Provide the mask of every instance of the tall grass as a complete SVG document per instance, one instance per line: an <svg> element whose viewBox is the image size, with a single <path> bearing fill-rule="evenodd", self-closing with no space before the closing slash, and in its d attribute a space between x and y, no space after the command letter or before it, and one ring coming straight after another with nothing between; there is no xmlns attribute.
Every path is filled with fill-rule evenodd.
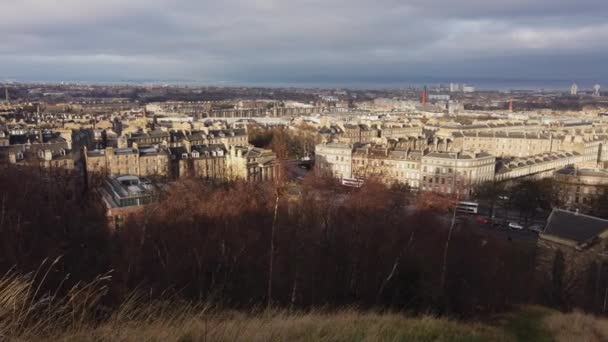
<svg viewBox="0 0 608 342"><path fill-rule="evenodd" d="M74 341L89 339L100 341L280 341L512 341L510 337L502 335L501 330L477 324L465 324L432 317L410 318L397 314L362 313L354 310L348 310L334 313L312 312L303 313L283 311L268 310L255 314L219 311L199 314L188 314L166 317L146 321L132 320L123 321L119 320L109 322L89 331L83 331L60 336L59 340Z"/></svg>
<svg viewBox="0 0 608 342"><path fill-rule="evenodd" d="M473 322L461 322L431 316L409 317L396 313L363 312L353 309L347 309L335 312L321 311L297 311L270 309L245 312L227 310L209 305L197 305L175 299L160 301L151 301L144 295L135 293L111 311L105 309L101 301L107 293L111 274L100 275L87 283L79 283L65 290L43 291L46 279L58 260L44 262L36 272L24 275L12 270L0 277L0 340L45 341L227 341L480 341L514 341L518 339L520 329L517 324L490 325ZM522 314L531 310L524 310L515 314L515 318L509 321L517 323L517 318L542 326L559 341L608 341L608 321L578 312L567 314L548 312L544 319Z"/></svg>
<svg viewBox="0 0 608 342"><path fill-rule="evenodd" d="M60 258L50 262L46 259L36 272L22 275L13 269L3 275L0 279L0 336L9 337L19 336L23 338L30 338L55 334L64 331L77 331L93 322L100 310L99 302L107 292L107 284L111 277L107 274L98 276L88 283L78 283L63 293L59 293L65 278L55 292L41 292L47 277Z"/></svg>
<svg viewBox="0 0 608 342"><path fill-rule="evenodd" d="M579 311L565 314L561 313L551 315L545 319L545 324L549 331L552 332L558 342L580 341L591 342L596 342L608 341L608 319L601 318L583 313Z"/></svg>
<svg viewBox="0 0 608 342"><path fill-rule="evenodd" d="M409 318L399 314L388 313L384 314L371 312L363 313L353 309L336 312L311 311L307 312L270 309L247 312L230 311L178 301L149 301L144 295L134 294L110 313L104 312L101 302L108 290L109 274L100 276L88 283L77 284L64 292L59 291L43 293L42 289L47 276L57 260L51 262L45 261L37 271L23 276L13 270L0 277L0 340L71 341L93 340L100 341L324 341L428 341L444 340L479 341L508 341L497 329L479 324L466 324L428 316L417 318Z"/></svg>

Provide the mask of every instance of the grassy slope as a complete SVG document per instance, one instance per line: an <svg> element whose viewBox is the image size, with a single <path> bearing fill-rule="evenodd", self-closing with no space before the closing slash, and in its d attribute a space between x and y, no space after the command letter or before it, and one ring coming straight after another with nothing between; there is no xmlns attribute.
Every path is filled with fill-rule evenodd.
<svg viewBox="0 0 608 342"><path fill-rule="evenodd" d="M353 311L345 311L337 314L310 313L306 314L267 313L250 317L240 314L236 314L229 317L218 317L191 319L170 323L160 321L142 325L108 325L89 332L68 335L65 341L77 341L88 339L111 341L136 341L140 340L153 341L362 341L513 341L509 336L504 336L502 329L473 323L462 323L429 317L409 318L394 314L361 313Z"/></svg>
<svg viewBox="0 0 608 342"><path fill-rule="evenodd" d="M554 340L553 336L544 323L546 318L550 316L559 314L558 312L542 307L535 307L531 306L522 308L507 316L507 318L503 323L503 328L505 332L512 336L518 341L526 341L549 342Z"/></svg>
<svg viewBox="0 0 608 342"><path fill-rule="evenodd" d="M159 307L132 315L128 312L112 319L101 326L93 328L81 325L68 332L62 332L46 339L54 341L250 341L430 341L596 341L608 341L608 320L578 313L564 314L541 307L524 307L509 314L499 317L490 324L453 321L441 318L425 317L412 318L397 314L380 314L348 310L332 314L319 312L299 313L280 311L268 311L248 315L243 313L222 311L217 313L205 312L196 315L194 310L166 311ZM44 341L41 337L31 331L19 336L13 336L21 340ZM3 334L0 328L0 342Z"/></svg>

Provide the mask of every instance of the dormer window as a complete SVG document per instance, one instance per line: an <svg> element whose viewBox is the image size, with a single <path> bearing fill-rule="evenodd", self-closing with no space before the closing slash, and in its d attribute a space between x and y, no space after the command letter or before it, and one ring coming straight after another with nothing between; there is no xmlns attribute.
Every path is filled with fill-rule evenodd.
<svg viewBox="0 0 608 342"><path fill-rule="evenodd" d="M192 151L192 157L195 158L199 158L200 155L198 151L194 151L193 153Z"/></svg>
<svg viewBox="0 0 608 342"><path fill-rule="evenodd" d="M188 158L188 154L186 153L182 153L182 159L187 159Z"/></svg>
<svg viewBox="0 0 608 342"><path fill-rule="evenodd" d="M22 152L18 152L17 154L16 152L16 158L17 160L21 160L24 159L23 153Z"/></svg>

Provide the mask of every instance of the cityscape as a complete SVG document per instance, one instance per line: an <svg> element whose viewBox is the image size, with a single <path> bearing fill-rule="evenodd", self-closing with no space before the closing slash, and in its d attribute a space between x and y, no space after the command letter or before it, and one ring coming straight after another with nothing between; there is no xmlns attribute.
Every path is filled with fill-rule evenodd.
<svg viewBox="0 0 608 342"><path fill-rule="evenodd" d="M510 0L499 4L468 1L456 5L444 0L414 1L253 1L201 2L152 0L69 2L57 7L36 0L0 6L0 27L6 34L0 41L0 341L608 341L608 75L605 68L607 7L599 1L526 3Z"/></svg>

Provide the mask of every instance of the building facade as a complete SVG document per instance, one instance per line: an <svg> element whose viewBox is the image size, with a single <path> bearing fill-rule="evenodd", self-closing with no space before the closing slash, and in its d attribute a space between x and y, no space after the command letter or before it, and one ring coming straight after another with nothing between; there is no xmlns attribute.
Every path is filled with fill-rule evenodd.
<svg viewBox="0 0 608 342"><path fill-rule="evenodd" d="M315 152L315 163L318 171L324 174L326 174L339 179L350 179L353 177L352 172L352 165L353 149L352 145L337 143L329 143L325 144L316 145Z"/></svg>
<svg viewBox="0 0 608 342"><path fill-rule="evenodd" d="M475 187L484 182L493 181L495 169L495 157L485 152L433 152L423 156L421 160L421 190L449 194L456 194L462 198L466 198L472 195Z"/></svg>

